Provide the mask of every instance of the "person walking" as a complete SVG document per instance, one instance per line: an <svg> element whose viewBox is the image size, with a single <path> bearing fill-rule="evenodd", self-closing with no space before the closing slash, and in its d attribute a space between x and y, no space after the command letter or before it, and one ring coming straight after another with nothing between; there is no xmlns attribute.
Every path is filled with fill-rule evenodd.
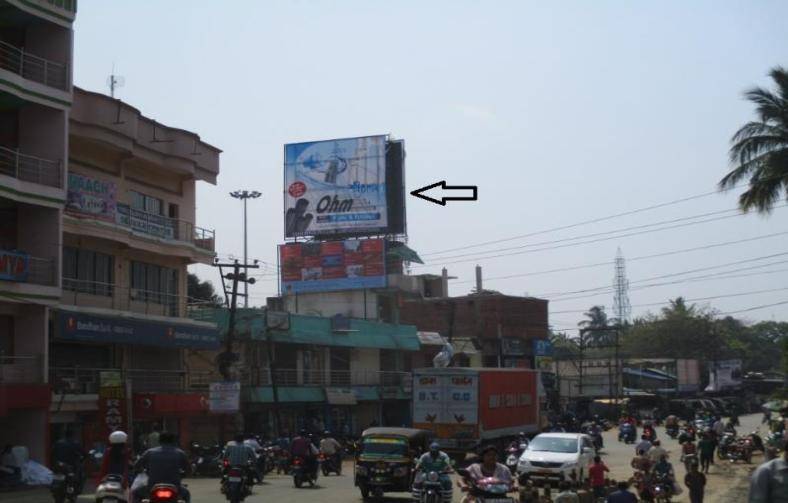
<svg viewBox="0 0 788 503"><path fill-rule="evenodd" d="M704 491L706 483L706 476L698 470L697 464L689 464L689 471L685 476L684 482L689 491L690 503L703 503L704 495Z"/></svg>
<svg viewBox="0 0 788 503"><path fill-rule="evenodd" d="M710 434L705 433L698 443L698 449L700 453L700 462L702 472L708 474L709 472L709 467L712 461L714 452L716 446L714 441Z"/></svg>
<svg viewBox="0 0 788 503"><path fill-rule="evenodd" d="M595 456L593 465L589 469L589 477L591 481L592 490L595 498L604 498L606 495L605 484L606 486L605 477L605 473L610 471L608 467L603 463L600 456Z"/></svg>
<svg viewBox="0 0 788 503"><path fill-rule="evenodd" d="M783 456L775 458L760 465L754 472L751 479L748 503L788 503L788 438L783 441Z"/></svg>

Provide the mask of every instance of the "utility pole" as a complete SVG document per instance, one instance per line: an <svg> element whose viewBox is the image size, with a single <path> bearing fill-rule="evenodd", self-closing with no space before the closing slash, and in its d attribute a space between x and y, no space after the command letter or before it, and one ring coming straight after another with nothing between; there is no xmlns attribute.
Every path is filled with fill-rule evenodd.
<svg viewBox="0 0 788 503"><path fill-rule="evenodd" d="M214 266L219 268L224 291L227 292L225 280L232 280L232 286L230 290L230 296L227 302L229 309L229 316L227 333L225 343L225 351L217 356L217 367L224 380L231 380L230 367L238 359L238 355L232 352L235 333L237 302L238 295L247 296L238 292L238 283L243 281L244 285L256 283L254 278L247 278L246 272L240 273L241 267L245 270L249 268L255 269L260 267L257 263L251 264L240 264L237 260L232 263L223 263L215 262ZM225 274L224 267L232 267L233 272Z"/></svg>
<svg viewBox="0 0 788 503"><path fill-rule="evenodd" d="M238 190L230 193L231 197L243 200L243 212L244 258L244 275L248 277L247 265L248 259L247 252L248 254L247 239L247 200L259 198L262 194L257 191ZM244 308L248 308L248 281L244 281Z"/></svg>

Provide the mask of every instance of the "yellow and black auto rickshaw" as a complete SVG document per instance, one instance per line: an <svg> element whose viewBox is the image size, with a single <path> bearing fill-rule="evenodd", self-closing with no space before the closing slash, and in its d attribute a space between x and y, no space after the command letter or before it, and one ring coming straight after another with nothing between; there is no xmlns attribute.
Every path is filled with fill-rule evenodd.
<svg viewBox="0 0 788 503"><path fill-rule="evenodd" d="M362 496L365 500L370 497L381 498L385 492L410 492L416 461L421 454L427 451L432 433L425 430L405 428L374 427L364 431L356 453L354 471L354 483L360 490Z"/></svg>

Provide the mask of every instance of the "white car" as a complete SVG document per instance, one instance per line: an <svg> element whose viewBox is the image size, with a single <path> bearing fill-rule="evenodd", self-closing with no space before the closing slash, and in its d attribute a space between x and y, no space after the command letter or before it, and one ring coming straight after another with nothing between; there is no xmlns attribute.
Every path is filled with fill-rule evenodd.
<svg viewBox="0 0 788 503"><path fill-rule="evenodd" d="M585 434L573 433L543 433L536 436L530 443L519 459L517 468L518 474L527 474L530 479L555 481L570 480L574 477L579 481L585 480L588 476L588 470L593 461L595 454L591 437Z"/></svg>

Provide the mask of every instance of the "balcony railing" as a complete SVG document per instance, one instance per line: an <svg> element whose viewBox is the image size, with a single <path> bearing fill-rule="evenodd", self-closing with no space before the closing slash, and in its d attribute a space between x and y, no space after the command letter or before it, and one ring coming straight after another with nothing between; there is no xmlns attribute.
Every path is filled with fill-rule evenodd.
<svg viewBox="0 0 788 503"><path fill-rule="evenodd" d="M31 155L22 154L17 150L0 146L0 173L9 176L25 181L58 188L62 188L61 163L57 161L39 158Z"/></svg>
<svg viewBox="0 0 788 503"><path fill-rule="evenodd" d="M365 386L369 385L376 386L408 386L411 381L411 372L360 370L349 371L343 370L313 370L277 369L274 373L277 386L308 386L331 387ZM271 377L269 369L262 369L253 375L251 384L258 386L271 386Z"/></svg>
<svg viewBox="0 0 788 503"><path fill-rule="evenodd" d="M0 355L0 384L38 384L43 382L42 375L42 357L38 356L6 356Z"/></svg>
<svg viewBox="0 0 788 503"><path fill-rule="evenodd" d="M68 69L65 65L42 58L26 52L22 49L8 43L0 41L0 68L8 70L21 76L26 79L31 80L52 87L63 90L68 90Z"/></svg>
<svg viewBox="0 0 788 503"><path fill-rule="evenodd" d="M215 231L201 228L189 222L146 212L132 208L128 205L117 203L116 223L120 225L141 233L169 240L183 241L191 243L199 248L211 251L215 250Z"/></svg>
<svg viewBox="0 0 788 503"><path fill-rule="evenodd" d="M71 12L76 12L77 8L77 0L45 0L49 4L58 7Z"/></svg>
<svg viewBox="0 0 788 503"><path fill-rule="evenodd" d="M35 257L30 257L29 262L29 273L27 282L47 286L55 286L56 284L57 273L55 261L54 259L47 259Z"/></svg>
<svg viewBox="0 0 788 503"><path fill-rule="evenodd" d="M56 269L55 260L30 256L25 253L14 250L6 250L0 249L0 281L6 281L20 283L30 283L48 286L56 286Z"/></svg>
<svg viewBox="0 0 788 503"><path fill-rule="evenodd" d="M152 315L179 317L181 313L181 306L185 305L186 297L174 294L117 286L113 283L85 280L64 277L62 282L63 296L63 302L68 304L112 309Z"/></svg>
<svg viewBox="0 0 788 503"><path fill-rule="evenodd" d="M130 379L132 392L165 393L175 393L207 391L207 383L221 380L220 376L214 372L204 371L132 369L125 370L105 368L68 367L49 367L50 382L57 393L86 394L97 394L101 383L101 372L111 372L120 374L122 386Z"/></svg>

